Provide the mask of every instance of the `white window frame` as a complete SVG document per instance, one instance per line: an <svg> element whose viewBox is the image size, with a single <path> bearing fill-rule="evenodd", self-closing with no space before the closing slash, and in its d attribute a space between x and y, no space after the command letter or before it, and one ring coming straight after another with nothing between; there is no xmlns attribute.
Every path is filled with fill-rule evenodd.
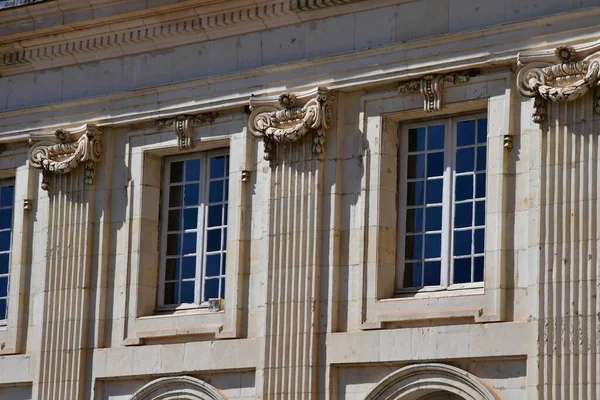
<svg viewBox="0 0 600 400"><path fill-rule="evenodd" d="M9 254L8 269L8 274L0 274L1 277L6 277L8 280L7 292L6 301L6 318L0 320L0 327L4 327L8 325L9 318L11 285L12 265L12 258L13 248L15 221L15 182L14 178L9 178L5 179L0 179L0 188L7 186L13 186L12 218L11 225L11 235L8 253Z"/></svg>
<svg viewBox="0 0 600 400"><path fill-rule="evenodd" d="M157 299L157 311L166 311L187 310L197 308L206 308L210 305L208 301L201 301L204 294L204 284L205 276L207 216L205 212L208 206L210 169L209 164L210 158L225 155L230 156L229 148L221 148L213 150L166 157L164 164L163 171L160 218L161 222L159 280ZM165 284L166 254L167 232L169 204L170 170L172 163L192 159L201 159L201 175L200 179L201 201L198 207L198 222L196 252L196 272L194 298L194 303L164 304ZM228 186L223 189L228 192ZM227 181L231 182L228 174ZM226 247L222 253L226 254ZM230 168L226 171L230 174ZM227 228L227 224L221 227Z"/></svg>
<svg viewBox="0 0 600 400"><path fill-rule="evenodd" d="M398 191L398 225L396 275L396 290L398 294L423 293L445 290L454 290L480 288L484 286L484 281L457 284L451 283L454 265L452 254L452 245L454 229L453 222L453 211L455 203L455 195L454 190L456 178L456 164L455 155L457 148L457 126L459 122L488 118L487 114L483 113L472 114L402 123L399 130ZM441 260L441 268L440 285L417 287L403 287L403 281L405 262L405 238L407 202L404 193L407 187L408 149L408 133L410 129L437 125L443 125L445 134L444 153L444 166L442 199ZM487 201L487 194L482 201ZM487 179L487 165L486 167L486 181ZM471 201L475 202L475 198Z"/></svg>

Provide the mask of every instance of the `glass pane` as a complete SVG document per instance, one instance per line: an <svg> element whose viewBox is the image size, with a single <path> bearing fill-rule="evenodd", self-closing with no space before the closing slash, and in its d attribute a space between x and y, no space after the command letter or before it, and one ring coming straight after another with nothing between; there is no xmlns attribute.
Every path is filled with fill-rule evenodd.
<svg viewBox="0 0 600 400"><path fill-rule="evenodd" d="M226 298L224 297L225 291L225 280L226 279L222 278L220 280L221 289L220 294L220 298Z"/></svg>
<svg viewBox="0 0 600 400"><path fill-rule="evenodd" d="M455 201L459 201L471 199L473 198L473 175L467 175L465 176L457 176L455 183Z"/></svg>
<svg viewBox="0 0 600 400"><path fill-rule="evenodd" d="M405 288L412 287L422 287L422 264L417 262L415 263L406 263L405 265L403 285Z"/></svg>
<svg viewBox="0 0 600 400"><path fill-rule="evenodd" d="M9 254L5 253L6 254L0 254L0 274L5 274L9 273L9 258L10 260Z"/></svg>
<svg viewBox="0 0 600 400"><path fill-rule="evenodd" d="M457 150L456 155L456 172L460 173L465 172L473 172L475 163L474 156L475 152L473 147L469 148L465 148Z"/></svg>
<svg viewBox="0 0 600 400"><path fill-rule="evenodd" d="M178 234L170 234L168 235L167 236L167 255L175 255L179 254L180 235Z"/></svg>
<svg viewBox="0 0 600 400"><path fill-rule="evenodd" d="M180 207L182 204L182 186L171 186L169 190L169 207Z"/></svg>
<svg viewBox="0 0 600 400"><path fill-rule="evenodd" d="M13 205L14 199L14 186L3 186L0 190L0 207L8 207Z"/></svg>
<svg viewBox="0 0 600 400"><path fill-rule="evenodd" d="M486 143L487 139L487 118L483 118L478 120L477 133L477 142L480 143Z"/></svg>
<svg viewBox="0 0 600 400"><path fill-rule="evenodd" d="M170 183L177 183L182 181L183 173L183 162L173 162L172 164L171 162L170 173Z"/></svg>
<svg viewBox="0 0 600 400"><path fill-rule="evenodd" d="M224 181L220 180L218 181L214 181L210 182L209 197L209 202L211 203L218 202L222 202L223 200L223 195Z"/></svg>
<svg viewBox="0 0 600 400"><path fill-rule="evenodd" d="M194 303L194 301L195 281L186 281L181 283L181 298L180 302L190 304Z"/></svg>
<svg viewBox="0 0 600 400"><path fill-rule="evenodd" d="M485 224L485 201L477 201L475 207L475 225L478 226L484 226Z"/></svg>
<svg viewBox="0 0 600 400"><path fill-rule="evenodd" d="M425 151L425 128L414 128L409 130L409 135L408 140L409 144L408 149L409 152L421 151Z"/></svg>
<svg viewBox="0 0 600 400"><path fill-rule="evenodd" d="M428 207L426 210L426 231L438 231L442 229L442 207Z"/></svg>
<svg viewBox="0 0 600 400"><path fill-rule="evenodd" d="M189 230L194 229L198 229L198 209L196 208L189 208L183 210L184 229Z"/></svg>
<svg viewBox="0 0 600 400"><path fill-rule="evenodd" d="M166 260L165 276L165 281L176 280L180 279L179 266L180 261L179 258L172 258Z"/></svg>
<svg viewBox="0 0 600 400"><path fill-rule="evenodd" d="M454 228L461 228L468 227L472 226L472 215L473 205L472 201L467 203L460 203L455 205Z"/></svg>
<svg viewBox="0 0 600 400"><path fill-rule="evenodd" d="M175 209L177 210L172 210L168 212L168 231L177 231L181 229L181 210L179 209Z"/></svg>
<svg viewBox="0 0 600 400"><path fill-rule="evenodd" d="M165 305L174 304L178 304L178 283L166 283L165 286L164 299L164 303Z"/></svg>
<svg viewBox="0 0 600 400"><path fill-rule="evenodd" d="M441 261L433 261L431 262L425 262L424 279L424 286L439 286L441 282Z"/></svg>
<svg viewBox="0 0 600 400"><path fill-rule="evenodd" d="M475 257L474 260L474 276L473 281L476 282L482 282L484 279L484 257Z"/></svg>
<svg viewBox="0 0 600 400"><path fill-rule="evenodd" d="M204 294L205 301L207 301L212 298L219 298L219 280L218 278L214 278L212 279L206 279L205 282L205 296Z"/></svg>
<svg viewBox="0 0 600 400"><path fill-rule="evenodd" d="M8 277L0 277L0 297L7 297L8 293Z"/></svg>
<svg viewBox="0 0 600 400"><path fill-rule="evenodd" d="M218 178L220 177L224 177L225 167L225 156L218 156L216 157L211 157L210 162L210 179Z"/></svg>
<svg viewBox="0 0 600 400"><path fill-rule="evenodd" d="M208 255L206 258L206 277L213 277L218 276L222 273L220 273L220 268L221 258L219 254L214 254L216 255Z"/></svg>
<svg viewBox="0 0 600 400"><path fill-rule="evenodd" d="M226 272L226 253L223 253L222 256L222 274L223 276Z"/></svg>
<svg viewBox="0 0 600 400"><path fill-rule="evenodd" d="M212 251L217 251L221 250L221 229L216 229L214 230L208 230L207 233L207 251L211 252Z"/></svg>
<svg viewBox="0 0 600 400"><path fill-rule="evenodd" d="M422 257L422 235L410 235L405 237L405 260L420 260Z"/></svg>
<svg viewBox="0 0 600 400"><path fill-rule="evenodd" d="M6 251L10 250L11 232L12 231L3 231L5 232L0 232L0 251Z"/></svg>
<svg viewBox="0 0 600 400"><path fill-rule="evenodd" d="M484 229L476 229L474 232L474 251L476 254L480 254L484 252Z"/></svg>
<svg viewBox="0 0 600 400"><path fill-rule="evenodd" d="M0 299L0 320L2 320L6 319L7 304L7 300L3 299Z"/></svg>
<svg viewBox="0 0 600 400"><path fill-rule="evenodd" d="M224 212L223 223L225 225L227 225L228 217L228 210L227 203L224 208Z"/></svg>
<svg viewBox="0 0 600 400"><path fill-rule="evenodd" d="M227 179L225 181L224 188L225 194L224 192L225 196L225 201L228 201L228 197L229 179Z"/></svg>
<svg viewBox="0 0 600 400"><path fill-rule="evenodd" d="M439 258L441 255L441 234L425 234L425 259L435 258Z"/></svg>
<svg viewBox="0 0 600 400"><path fill-rule="evenodd" d="M457 136L457 145L460 146L471 145L475 143L475 120L470 120L468 121L463 121L458 123L457 126L458 133Z"/></svg>
<svg viewBox="0 0 600 400"><path fill-rule="evenodd" d="M408 158L407 168L408 176L407 174L408 179L423 178L425 175L425 166L426 154L420 154L418 155L409 155Z"/></svg>
<svg viewBox="0 0 600 400"><path fill-rule="evenodd" d="M423 208L418 208L416 209L408 209L406 216L406 233L415 233L422 232L423 228Z"/></svg>
<svg viewBox="0 0 600 400"><path fill-rule="evenodd" d="M484 173L478 173L480 174L476 174L476 198L484 198L486 194L486 174Z"/></svg>
<svg viewBox="0 0 600 400"><path fill-rule="evenodd" d="M185 205L188 206L194 206L199 204L199 184L187 184L189 185L185 185Z"/></svg>
<svg viewBox="0 0 600 400"><path fill-rule="evenodd" d="M426 184L426 204L431 204L442 203L443 183L443 179L437 179L433 180L428 180Z"/></svg>
<svg viewBox="0 0 600 400"><path fill-rule="evenodd" d="M191 279L195 278L196 274L196 257L184 257L182 260L182 272L181 279Z"/></svg>
<svg viewBox="0 0 600 400"><path fill-rule="evenodd" d="M471 250L472 232L473 231L469 230L464 231L454 231L454 249L453 256L471 255Z"/></svg>
<svg viewBox="0 0 600 400"><path fill-rule="evenodd" d="M197 241L197 233L193 232L189 233L185 233L184 235L183 248L182 254L191 254L196 253Z"/></svg>
<svg viewBox="0 0 600 400"><path fill-rule="evenodd" d="M444 129L445 129L444 125L438 125L436 126L432 126L428 127L427 150L444 149Z"/></svg>
<svg viewBox="0 0 600 400"><path fill-rule="evenodd" d="M190 160L186 161L186 166L185 177L186 181L199 181L200 179L200 160L198 159L192 159L194 160Z"/></svg>
<svg viewBox="0 0 600 400"><path fill-rule="evenodd" d="M424 195L424 184L423 180L418 182L409 182L407 185L407 206L419 205L423 205Z"/></svg>
<svg viewBox="0 0 600 400"><path fill-rule="evenodd" d="M431 177L442 176L444 171L444 152L436 152L434 153L428 153L427 158L427 177Z"/></svg>
<svg viewBox="0 0 600 400"><path fill-rule="evenodd" d="M488 149L484 146L477 148L477 162L476 169L479 171L485 171L486 169L486 149Z"/></svg>
<svg viewBox="0 0 600 400"><path fill-rule="evenodd" d="M454 259L454 278L453 283L457 284L462 283L467 283L471 282L471 258L464 258L462 259Z"/></svg>
<svg viewBox="0 0 600 400"><path fill-rule="evenodd" d="M11 207L12 208L0 209L0 229L8 229L12 228L12 214L13 208Z"/></svg>

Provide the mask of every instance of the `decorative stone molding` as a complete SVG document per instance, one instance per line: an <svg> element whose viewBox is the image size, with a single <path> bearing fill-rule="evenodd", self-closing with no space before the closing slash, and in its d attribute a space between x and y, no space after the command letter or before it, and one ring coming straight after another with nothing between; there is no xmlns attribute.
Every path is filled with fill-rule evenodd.
<svg viewBox="0 0 600 400"><path fill-rule="evenodd" d="M219 113L205 113L195 116L181 115L174 118L156 121L156 129L160 130L168 128L172 128L178 139L178 146L180 150L184 150L192 148L191 138L193 134L194 127L205 123L213 123Z"/></svg>
<svg viewBox="0 0 600 400"><path fill-rule="evenodd" d="M31 147L29 151L29 159L32 166L43 170L42 190L49 190L48 175L52 173L61 174L67 174L83 163L85 164L84 177L84 182L89 185L94 184L95 174L95 163L100 159L102 152L102 145L100 141L101 131L95 124L87 124L79 128L73 130L57 129L54 134L59 142L44 140L37 142L33 139L30 141Z"/></svg>
<svg viewBox="0 0 600 400"><path fill-rule="evenodd" d="M477 75L478 71L472 70L445 75L427 75L422 78L401 83L398 88L399 93L421 92L424 98L424 110L427 112L436 112L441 110L444 86L446 84L450 84L455 85L468 83L472 77Z"/></svg>
<svg viewBox="0 0 600 400"><path fill-rule="evenodd" d="M250 101L250 108L251 112L248 122L248 129L253 136L264 139L265 160L273 160L276 143L287 143L296 141L309 133L313 133L313 153L319 157L323 152L325 140L324 135L332 120L332 111L331 107L332 95L326 88L319 87L313 90L297 94L283 93L279 96L257 97L251 96ZM301 107L296 104L305 103Z"/></svg>
<svg viewBox="0 0 600 400"><path fill-rule="evenodd" d="M517 78L517 87L522 95L535 98L534 103L533 122L540 124L545 120L546 110L546 101L551 100L555 102L567 102L581 97L592 88L600 85L600 48L586 55L591 49L584 50L581 54L572 46L559 46L551 54L558 62L545 60L550 56L549 51L532 53L518 53L518 65L520 69ZM596 104L596 111L600 113L600 105Z"/></svg>
<svg viewBox="0 0 600 400"><path fill-rule="evenodd" d="M220 394L218 390L209 384L199 379L187 376L181 376L179 377L166 377L157 379L147 384L137 391L131 398L131 400L153 400L157 399L166 400L184 399L195 400L224 400L224 397Z"/></svg>

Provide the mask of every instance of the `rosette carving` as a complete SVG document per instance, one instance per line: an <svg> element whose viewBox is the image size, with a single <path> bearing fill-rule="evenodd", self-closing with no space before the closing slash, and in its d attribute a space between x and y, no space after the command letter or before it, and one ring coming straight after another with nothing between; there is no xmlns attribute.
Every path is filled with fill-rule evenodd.
<svg viewBox="0 0 600 400"><path fill-rule="evenodd" d="M600 52L596 51L584 57L579 61L575 61L578 57L577 51L572 46L560 46L552 53L559 63L544 60L545 56L538 54L519 54L518 59L519 72L517 78L517 87L522 95L535 98L533 117L534 122L541 123L545 120L546 101L565 102L573 100L582 96L592 88L598 86L600 82Z"/></svg>
<svg viewBox="0 0 600 400"><path fill-rule="evenodd" d="M55 140L45 140L37 141L33 139L31 141L32 146L29 151L29 159L32 166L41 169L43 173L42 190L48 190L48 175L52 173L61 174L66 174L77 168L80 164L85 163L84 182L89 185L94 184L95 170L95 163L100 160L102 153L102 145L100 141L101 132L99 128L92 124L87 124L80 128L72 130L58 129L54 132Z"/></svg>
<svg viewBox="0 0 600 400"><path fill-rule="evenodd" d="M265 98L251 97L250 102L251 112L248 123L248 129L253 136L264 139L265 160L272 160L273 158L276 144L294 142L311 132L313 136L313 153L318 156L324 152L325 132L331 125L332 116L331 101L332 97L329 91L323 87L315 90L300 94L283 93L276 98L271 97ZM300 108L296 103L305 103Z"/></svg>

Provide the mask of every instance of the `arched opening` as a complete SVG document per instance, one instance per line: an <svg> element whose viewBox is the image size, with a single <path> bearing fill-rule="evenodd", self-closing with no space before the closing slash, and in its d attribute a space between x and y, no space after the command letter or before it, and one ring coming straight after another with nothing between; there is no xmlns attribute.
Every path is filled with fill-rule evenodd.
<svg viewBox="0 0 600 400"><path fill-rule="evenodd" d="M380 381L372 392L366 396L365 400L494 400L498 398L480 383L476 377L465 371L458 368L443 364L417 364L402 368L390 374Z"/></svg>
<svg viewBox="0 0 600 400"><path fill-rule="evenodd" d="M216 388L199 379L187 376L181 376L179 377L166 377L157 379L147 384L140 389L132 396L131 400L226 400Z"/></svg>

